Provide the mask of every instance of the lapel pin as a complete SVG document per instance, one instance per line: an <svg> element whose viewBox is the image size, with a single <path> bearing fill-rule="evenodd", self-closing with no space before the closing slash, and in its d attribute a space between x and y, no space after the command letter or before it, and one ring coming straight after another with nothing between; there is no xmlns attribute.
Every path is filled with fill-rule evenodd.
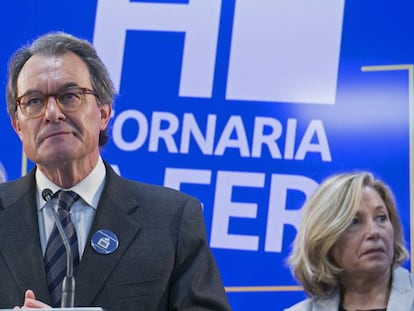
<svg viewBox="0 0 414 311"><path fill-rule="evenodd" d="M105 254L110 254L112 253L118 248L119 244L118 238L115 233L109 230L102 229L97 231L93 234L93 235L91 239L91 245L92 247L97 253L107 255Z"/></svg>

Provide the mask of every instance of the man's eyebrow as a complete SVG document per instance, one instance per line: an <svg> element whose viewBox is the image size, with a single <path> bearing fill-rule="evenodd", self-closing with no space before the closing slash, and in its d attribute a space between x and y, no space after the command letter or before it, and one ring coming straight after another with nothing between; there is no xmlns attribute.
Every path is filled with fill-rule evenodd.
<svg viewBox="0 0 414 311"><path fill-rule="evenodd" d="M59 87L57 92L64 90L69 88L80 87L77 83L73 82L69 82ZM24 95L35 94L33 93L48 94L52 94L50 93L45 93L42 91L38 89L31 88L31 89L26 90L23 94L18 96L19 97Z"/></svg>
<svg viewBox="0 0 414 311"><path fill-rule="evenodd" d="M27 95L35 93L43 93L43 92L37 89L28 89L27 91L22 94L16 97L21 97Z"/></svg>
<svg viewBox="0 0 414 311"><path fill-rule="evenodd" d="M61 86L58 90L62 90L64 89L76 87L80 87L77 83L73 82L69 82Z"/></svg>

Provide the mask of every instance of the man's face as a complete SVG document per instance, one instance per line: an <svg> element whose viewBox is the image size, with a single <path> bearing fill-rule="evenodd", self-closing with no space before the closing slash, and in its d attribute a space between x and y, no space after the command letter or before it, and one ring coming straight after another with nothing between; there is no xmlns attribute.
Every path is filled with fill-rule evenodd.
<svg viewBox="0 0 414 311"><path fill-rule="evenodd" d="M98 105L95 95L87 94L78 110L74 112L63 112L57 104L56 99L52 96L48 98L46 112L38 118L31 119L25 116L18 107L17 112L17 119L12 118L12 125L22 141L24 150L29 159L36 163L41 167L55 168L77 163L85 167L85 164L94 165L99 155L99 133L106 128L110 117L111 109L110 105ZM68 53L58 56L46 56L38 54L31 57L22 68L17 81L17 96L30 92L40 92L44 94L54 94L68 87L80 87L92 89L89 71L85 63L76 55L72 53Z"/></svg>

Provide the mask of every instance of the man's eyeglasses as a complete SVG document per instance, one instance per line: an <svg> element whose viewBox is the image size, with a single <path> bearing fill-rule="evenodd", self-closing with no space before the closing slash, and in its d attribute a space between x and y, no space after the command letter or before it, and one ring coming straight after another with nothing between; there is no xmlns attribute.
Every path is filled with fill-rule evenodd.
<svg viewBox="0 0 414 311"><path fill-rule="evenodd" d="M59 107L62 112L73 112L77 111L85 99L85 95L89 94L97 96L96 92L88 88L74 87L63 89L53 94L45 94L41 92L35 91L31 91L20 96L16 99L17 105L25 117L33 119L41 116L45 113L48 103L49 97L54 97Z"/></svg>

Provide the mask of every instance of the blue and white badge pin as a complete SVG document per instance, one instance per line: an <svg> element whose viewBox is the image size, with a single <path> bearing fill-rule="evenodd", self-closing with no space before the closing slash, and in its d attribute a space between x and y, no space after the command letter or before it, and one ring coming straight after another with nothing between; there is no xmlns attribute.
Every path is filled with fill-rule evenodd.
<svg viewBox="0 0 414 311"><path fill-rule="evenodd" d="M91 239L91 245L94 250L98 253L103 254L110 254L112 253L118 248L119 244L118 238L115 233L109 230L101 229L103 230L99 230L94 233Z"/></svg>

